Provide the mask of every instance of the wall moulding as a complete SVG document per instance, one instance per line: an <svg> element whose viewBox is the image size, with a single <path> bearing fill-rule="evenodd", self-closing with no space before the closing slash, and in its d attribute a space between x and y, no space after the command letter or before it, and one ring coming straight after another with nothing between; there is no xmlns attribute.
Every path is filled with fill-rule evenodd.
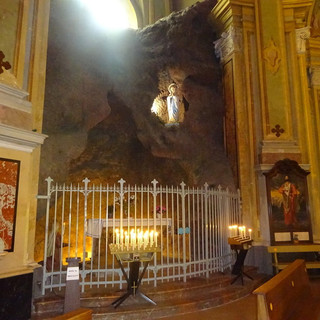
<svg viewBox="0 0 320 320"><path fill-rule="evenodd" d="M285 152L294 153L301 153L300 148L298 145L297 141L293 140L289 141L269 141L265 140L260 143L260 150L261 152L272 153L287 153Z"/></svg>
<svg viewBox="0 0 320 320"><path fill-rule="evenodd" d="M0 147L2 147L31 153L34 149L43 144L45 139L47 138L47 135L42 134L31 131L26 130L17 128L2 124L0 124Z"/></svg>
<svg viewBox="0 0 320 320"><path fill-rule="evenodd" d="M259 175L264 176L263 174L269 171L273 168L274 164L275 163L269 164L260 164L256 166L255 165L255 170ZM311 165L309 164L300 164L299 162L299 165L302 169L306 171L310 171L311 167Z"/></svg>
<svg viewBox="0 0 320 320"><path fill-rule="evenodd" d="M262 141L260 145L259 156L260 165L261 164L275 163L277 161L282 159L287 158L294 160L300 163L302 159L300 147L298 145L296 141Z"/></svg>
<svg viewBox="0 0 320 320"><path fill-rule="evenodd" d="M0 83L0 100L2 105L15 109L29 113L31 113L31 109L32 105L30 101L26 100L27 99L29 94L26 91L6 85L7 84Z"/></svg>

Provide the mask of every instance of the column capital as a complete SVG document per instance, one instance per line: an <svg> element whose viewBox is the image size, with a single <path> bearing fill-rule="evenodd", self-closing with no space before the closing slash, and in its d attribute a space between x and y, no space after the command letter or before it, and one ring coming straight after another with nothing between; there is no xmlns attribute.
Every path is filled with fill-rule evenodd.
<svg viewBox="0 0 320 320"><path fill-rule="evenodd" d="M242 49L243 34L241 28L236 28L231 26L227 31L222 33L221 38L214 42L216 56L222 60L220 61L223 61L231 54L235 52L240 52Z"/></svg>
<svg viewBox="0 0 320 320"><path fill-rule="evenodd" d="M297 53L300 54L304 54L306 51L306 40L310 38L310 28L309 26L301 28L297 29L296 30L296 45Z"/></svg>

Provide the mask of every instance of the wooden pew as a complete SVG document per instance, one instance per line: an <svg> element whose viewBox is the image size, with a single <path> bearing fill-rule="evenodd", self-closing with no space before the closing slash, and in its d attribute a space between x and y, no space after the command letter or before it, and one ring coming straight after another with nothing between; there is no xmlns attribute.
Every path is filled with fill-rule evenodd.
<svg viewBox="0 0 320 320"><path fill-rule="evenodd" d="M83 308L79 308L79 309L72 311L71 311L67 313L53 318L55 320L92 320L92 310Z"/></svg>
<svg viewBox="0 0 320 320"><path fill-rule="evenodd" d="M253 293L257 295L257 304L258 320L320 320L320 297L313 296L311 290L304 259L297 259L276 275L253 292Z"/></svg>

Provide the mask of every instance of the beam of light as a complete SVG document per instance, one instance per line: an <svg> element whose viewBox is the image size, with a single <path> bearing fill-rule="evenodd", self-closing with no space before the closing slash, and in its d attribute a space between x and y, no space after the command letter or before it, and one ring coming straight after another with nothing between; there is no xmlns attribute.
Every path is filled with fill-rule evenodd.
<svg viewBox="0 0 320 320"><path fill-rule="evenodd" d="M96 22L101 27L107 30L121 30L129 28L136 28L136 25L132 25L132 19L129 15L128 9L124 1L118 0L81 0L82 3L87 9L90 13L92 17Z"/></svg>

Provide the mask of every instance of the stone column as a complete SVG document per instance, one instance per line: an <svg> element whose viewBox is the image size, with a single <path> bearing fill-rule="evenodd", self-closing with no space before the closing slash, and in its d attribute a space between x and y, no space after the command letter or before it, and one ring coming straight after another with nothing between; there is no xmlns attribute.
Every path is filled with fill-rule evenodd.
<svg viewBox="0 0 320 320"><path fill-rule="evenodd" d="M320 120L319 115L319 91L320 87L319 76L319 66L318 57L320 54L320 40L310 38L315 31L311 23L316 22L316 18L311 10L317 10L317 6L306 0L295 1L289 0L282 4L283 8L283 14L285 18L284 30L286 37L286 47L293 49L287 53L289 81L291 96L292 117L294 138L297 142L301 153L300 165L311 172L307 177L308 187L309 211L311 216L314 241L320 240L320 199L319 195L320 185L319 176L320 172L319 129Z"/></svg>
<svg viewBox="0 0 320 320"><path fill-rule="evenodd" d="M259 215L258 200L258 189L255 170L258 160L256 149L257 137L255 123L260 117L259 77L257 63L257 47L255 17L255 0L249 0L237 1L231 0L221 0L216 5L211 14L212 19L220 20L224 25L225 31L222 35L221 39L215 42L216 53L220 58L223 70L223 79L225 96L226 118L225 129L226 147L226 151L232 165L233 173L238 179L238 185L241 191L243 218L246 225L253 228L255 240L260 238L259 228L259 221L256 217Z"/></svg>
<svg viewBox="0 0 320 320"><path fill-rule="evenodd" d="M225 101L226 109L226 119L233 111L235 128L234 137L236 148L233 156L236 160L243 205L244 222L255 229L254 239L266 246L269 242L268 210L265 181L262 173L269 170L276 161L288 158L296 161L306 169L311 163L311 174L308 178L310 201L313 210L320 207L319 198L316 193L320 188L317 178L320 174L320 155L318 151L320 122L319 117L319 88L313 83L313 97L310 97L307 61L309 34L310 11L312 7L312 1L304 0L270 0L266 1L248 0L220 0L212 11L211 18L221 20L225 31L215 45L221 60L224 72L224 87L227 94ZM312 51L315 57L320 55L320 39ZM316 228L320 227L319 214L312 213ZM316 78L317 68L311 68L310 76ZM315 62L319 68L320 64L318 57ZM315 238L319 238L317 230ZM314 106L312 100L316 101Z"/></svg>

